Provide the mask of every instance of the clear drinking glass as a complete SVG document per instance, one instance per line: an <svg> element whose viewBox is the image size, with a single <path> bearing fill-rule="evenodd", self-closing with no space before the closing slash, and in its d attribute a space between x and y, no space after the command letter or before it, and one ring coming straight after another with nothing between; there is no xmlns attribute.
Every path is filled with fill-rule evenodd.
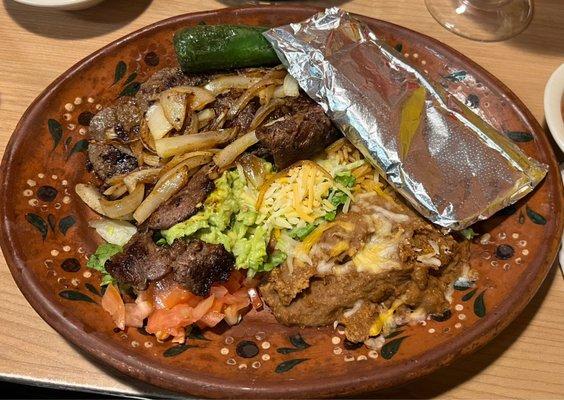
<svg viewBox="0 0 564 400"><path fill-rule="evenodd" d="M533 5L532 0L425 0L426 6L433 17L442 25L449 30L459 35L473 40L484 41L500 41L511 37L523 31L531 21L533 13Z"/></svg>

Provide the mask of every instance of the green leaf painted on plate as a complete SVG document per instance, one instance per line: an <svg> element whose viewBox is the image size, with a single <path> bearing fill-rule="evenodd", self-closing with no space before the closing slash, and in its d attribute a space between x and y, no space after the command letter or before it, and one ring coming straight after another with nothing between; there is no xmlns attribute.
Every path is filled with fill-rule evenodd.
<svg viewBox="0 0 564 400"><path fill-rule="evenodd" d="M395 45L394 48L397 51L401 53L403 49L403 45L400 43L399 43Z"/></svg>
<svg viewBox="0 0 564 400"><path fill-rule="evenodd" d="M85 285L86 289L90 291L92 293L96 295L101 297L102 295L95 286L90 283L85 283Z"/></svg>
<svg viewBox="0 0 564 400"><path fill-rule="evenodd" d="M530 208L531 207L526 206L526 211L527 215L532 222L536 224L543 225L545 225L547 222L546 218L541 215Z"/></svg>
<svg viewBox="0 0 564 400"><path fill-rule="evenodd" d="M300 348L290 348L284 347L282 348L278 348L277 351L278 353L283 354L289 354L294 352L304 350Z"/></svg>
<svg viewBox="0 0 564 400"><path fill-rule="evenodd" d="M464 80L467 75L467 71L461 70L460 71L456 71L444 77L444 78L453 82L459 82L463 80Z"/></svg>
<svg viewBox="0 0 564 400"><path fill-rule="evenodd" d="M471 291L465 294L461 299L463 301L467 301L471 299L473 297L477 290L477 288L476 288Z"/></svg>
<svg viewBox="0 0 564 400"><path fill-rule="evenodd" d="M201 329L196 325L191 325L187 330L186 336L191 339L210 341L210 339L206 338L203 333Z"/></svg>
<svg viewBox="0 0 564 400"><path fill-rule="evenodd" d="M397 330L393 332L386 336L385 335L385 339L390 339L395 337L403 333L403 330Z"/></svg>
<svg viewBox="0 0 564 400"><path fill-rule="evenodd" d="M120 92L119 97L126 96L133 96L139 91L140 87L141 86L139 82L135 81L134 81L124 87L122 91Z"/></svg>
<svg viewBox="0 0 564 400"><path fill-rule="evenodd" d="M73 290L64 290L58 293L60 294L58 295L68 300L75 301L82 301L97 304L92 298L85 294L81 292Z"/></svg>
<svg viewBox="0 0 564 400"><path fill-rule="evenodd" d="M303 358L299 359L294 359L285 361L277 365L276 369L275 370L276 373L283 373L288 371L292 369L299 364L303 362L308 360L308 358Z"/></svg>
<svg viewBox="0 0 564 400"><path fill-rule="evenodd" d="M484 289L475 299L474 302L474 311L475 315L481 318L485 316L486 314L486 308L485 301L484 297L485 291Z"/></svg>
<svg viewBox="0 0 564 400"><path fill-rule="evenodd" d="M72 148L69 153L67 157L67 161L73 154L80 152L85 152L88 148L89 143L87 139L82 139L78 141L77 141Z"/></svg>
<svg viewBox="0 0 564 400"><path fill-rule="evenodd" d="M49 226L50 227L52 232L55 233L56 220L54 215L53 214L49 214L47 218L47 219Z"/></svg>
<svg viewBox="0 0 564 400"><path fill-rule="evenodd" d="M397 352L399 350L401 343L409 336L402 336L404 337L397 338L391 341L384 344L381 349L381 354L384 359L388 360L392 358Z"/></svg>
<svg viewBox="0 0 564 400"><path fill-rule="evenodd" d="M116 66L115 68L114 79L114 84L121 80L125 74L127 69L127 64L123 61L119 61Z"/></svg>
<svg viewBox="0 0 564 400"><path fill-rule="evenodd" d="M299 333L294 335L289 336L289 339L293 346L299 349L305 349L311 346L304 340L302 336Z"/></svg>
<svg viewBox="0 0 564 400"><path fill-rule="evenodd" d="M187 344L181 344L169 348L163 352L163 356L166 357L171 357L176 356L191 348L196 348L199 346Z"/></svg>
<svg viewBox="0 0 564 400"><path fill-rule="evenodd" d="M507 131L509 132L505 132L506 136L510 138L512 140L516 142L528 142L534 140L534 139L533 135L529 132L517 131Z"/></svg>
<svg viewBox="0 0 564 400"><path fill-rule="evenodd" d="M48 128L53 141L53 149L55 149L59 143L62 137L62 133L63 133L61 124L56 120L54 119L49 119L48 122Z"/></svg>
<svg viewBox="0 0 564 400"><path fill-rule="evenodd" d="M525 220L525 217L522 211L520 211L519 214L518 223L520 224L524 224Z"/></svg>
<svg viewBox="0 0 564 400"><path fill-rule="evenodd" d="M123 85L125 86L134 81L138 74L136 73L138 72L133 72L135 73L130 74L126 80L125 81Z"/></svg>
<svg viewBox="0 0 564 400"><path fill-rule="evenodd" d="M46 239L48 231L48 227L46 221L40 216L36 214L32 213L27 213L26 216L26 220L40 232L43 239L44 240Z"/></svg>
<svg viewBox="0 0 564 400"><path fill-rule="evenodd" d="M76 222L74 216L70 215L67 216L62 218L59 222L58 227L60 232L64 235L66 235L66 233L70 227L72 227L75 223Z"/></svg>
<svg viewBox="0 0 564 400"><path fill-rule="evenodd" d="M72 142L72 137L70 136L66 138L64 142L64 151L67 152L69 147Z"/></svg>

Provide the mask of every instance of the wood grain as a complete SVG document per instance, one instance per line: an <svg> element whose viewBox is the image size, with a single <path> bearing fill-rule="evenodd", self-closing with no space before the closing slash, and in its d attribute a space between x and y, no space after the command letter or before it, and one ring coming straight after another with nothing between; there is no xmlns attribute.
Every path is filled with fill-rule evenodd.
<svg viewBox="0 0 564 400"><path fill-rule="evenodd" d="M12 131L28 105L54 79L77 61L109 42L153 22L178 14L243 4L239 1L153 0L111 0L91 9L77 12L64 12L32 8L7 0L3 0L0 22L0 154L4 152ZM555 267L532 302L510 327L483 349L429 376L404 386L379 393L381 397L420 398L435 397L452 398L564 398L564 280L559 270ZM403 25L441 40L468 56L497 76L521 98L539 121L544 122L542 102L544 86L549 76L564 60L564 3L560 0L536 0L536 14L530 27L518 37L499 43L477 43L456 36L441 28L426 11L423 1L403 0L358 0L328 2L314 1L307 4L338 5L347 10ZM0 257L0 378L123 394L165 394L157 389L132 380L104 367L90 359L68 343L38 317L14 284L3 257Z"/></svg>

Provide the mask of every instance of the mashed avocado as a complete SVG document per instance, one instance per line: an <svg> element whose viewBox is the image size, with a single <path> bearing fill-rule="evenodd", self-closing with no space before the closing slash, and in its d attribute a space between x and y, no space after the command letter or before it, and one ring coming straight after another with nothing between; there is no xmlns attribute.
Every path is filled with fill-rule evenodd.
<svg viewBox="0 0 564 400"><path fill-rule="evenodd" d="M272 226L264 222L264 218L256 212L255 207L258 192L247 185L245 179L237 170L224 172L215 182L216 188L208 197L202 210L187 220L177 224L167 230L163 230L162 235L170 245L177 238L191 236L213 244L221 244L236 257L236 268L248 269L248 275L252 276L258 271L269 271L286 260L286 254L276 251L269 255L267 251L267 247L272 231Z"/></svg>

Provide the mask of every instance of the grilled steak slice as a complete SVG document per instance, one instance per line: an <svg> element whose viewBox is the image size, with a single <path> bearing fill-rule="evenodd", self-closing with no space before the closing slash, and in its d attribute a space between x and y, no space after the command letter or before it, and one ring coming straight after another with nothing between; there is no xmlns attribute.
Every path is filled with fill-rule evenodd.
<svg viewBox="0 0 564 400"><path fill-rule="evenodd" d="M207 75L189 75L185 74L178 68L163 68L152 75L141 85L140 90L136 93L135 98L139 106L143 113L145 112L156 94L176 86L198 86L206 83L209 79Z"/></svg>
<svg viewBox="0 0 564 400"><path fill-rule="evenodd" d="M139 166L136 158L129 149L129 148L116 143L90 143L88 150L88 154L89 160L92 165L95 172L103 181L117 175L124 174L133 171Z"/></svg>
<svg viewBox="0 0 564 400"><path fill-rule="evenodd" d="M154 243L151 230L145 230L135 234L125 247L123 252L116 255L106 262L106 269L110 275L123 284L129 284L140 290L145 290L149 282L159 280L172 273L173 279L195 294L201 296L207 296L213 283L218 282L225 282L229 277L234 266L234 257L221 245L209 244L199 240L178 239L171 245L158 246Z"/></svg>
<svg viewBox="0 0 564 400"><path fill-rule="evenodd" d="M184 74L177 68L164 68L153 75L145 82L141 85L139 90L134 97L120 97L111 105L103 109L92 118L89 125L90 137L96 141L103 141L108 139L108 132L114 134L119 141L127 142L136 139L139 133L139 125L144 114L156 95L161 92L175 86L188 85L200 85L206 82L208 78L204 75L188 75Z"/></svg>
<svg viewBox="0 0 564 400"><path fill-rule="evenodd" d="M189 181L185 187L154 211L148 220L148 226L152 229L167 229L174 225L187 219L196 213L202 206L208 195L213 191L215 187L212 176L213 164L208 164L201 168Z"/></svg>
<svg viewBox="0 0 564 400"><path fill-rule="evenodd" d="M126 142L130 140L138 134L138 127L142 117L142 113L138 106L137 102L134 98L121 97L113 104L103 109L91 118L89 126L90 136L93 140L100 141L108 139L107 131L109 131L116 135L118 139Z"/></svg>
<svg viewBox="0 0 564 400"><path fill-rule="evenodd" d="M199 240L192 240L187 245L185 251L178 256L172 265L173 271L173 279L182 285L191 292L199 296L207 296L213 283L218 282L225 282L229 277L234 266L235 260L232 254L227 251L222 244L209 244Z"/></svg>
<svg viewBox="0 0 564 400"><path fill-rule="evenodd" d="M239 134L243 134L247 132L254 117L256 112L260 106L258 99L254 98L232 119L225 122L223 126L225 128L230 128L237 127ZM211 106L214 111L216 116L218 117L223 113L227 113L228 111L235 103L244 92L240 90L232 90L232 91L219 95Z"/></svg>
<svg viewBox="0 0 564 400"><path fill-rule="evenodd" d="M261 147L265 148L272 156L276 165L280 169L287 167L299 160L310 158L324 149L340 137L339 131L335 128L330 120L316 103L302 94L276 112L276 118L282 119L269 125L259 127L256 131L256 135L260 142Z"/></svg>
<svg viewBox="0 0 564 400"><path fill-rule="evenodd" d="M133 236L125 247L123 252L116 255L106 262L106 269L115 279L124 284L129 284L138 289L142 290L146 288L148 282L160 279L172 271L172 262L186 249L186 242L181 240L176 241L170 246L159 246L154 243L152 236L152 231L146 229L137 233Z"/></svg>

